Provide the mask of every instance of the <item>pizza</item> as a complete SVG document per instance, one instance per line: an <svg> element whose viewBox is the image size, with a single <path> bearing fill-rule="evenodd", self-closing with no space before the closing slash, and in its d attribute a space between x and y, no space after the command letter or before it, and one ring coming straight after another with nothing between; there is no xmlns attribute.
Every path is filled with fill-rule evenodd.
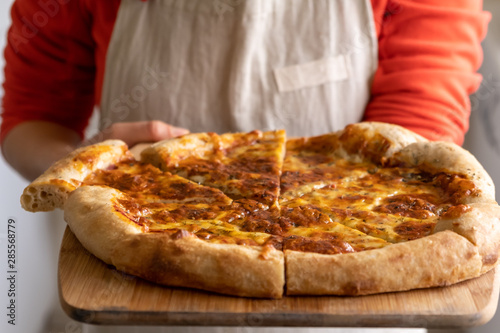
<svg viewBox="0 0 500 333"><path fill-rule="evenodd" d="M284 130L218 134L214 133L195 133L151 144L137 156L120 140L110 140L78 149L56 163L24 190L20 200L24 209L33 212L63 209L66 222L77 238L90 253L119 270L162 285L192 288L241 297L281 298L285 295L364 295L450 285L482 275L497 266L500 249L500 208L496 202L493 182L478 161L467 151L452 143L430 141L399 126L373 122L347 125L343 130L314 137L287 138Z"/></svg>

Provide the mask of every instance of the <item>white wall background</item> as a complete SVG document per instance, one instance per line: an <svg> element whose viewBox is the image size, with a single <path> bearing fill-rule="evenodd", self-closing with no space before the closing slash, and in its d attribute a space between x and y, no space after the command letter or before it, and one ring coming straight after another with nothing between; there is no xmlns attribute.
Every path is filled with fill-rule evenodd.
<svg viewBox="0 0 500 333"><path fill-rule="evenodd" d="M36 215L25 212L20 208L19 199L22 189L28 184L11 170L0 156L0 328L0 332L16 333L81 332L60 310L57 293L57 277L56 272L58 252L64 226L60 212ZM495 184L500 184L500 146L495 146L495 138L500 145L500 108L491 106L479 112L474 112L471 121L471 130L465 146L475 154L495 180ZM7 222L10 218L15 220L17 240L16 263L16 326L7 323L6 309L9 300L7 294L9 287L7 280ZM9 9L13 0L0 0L0 50L4 48L6 31L9 25ZM500 77L485 78L491 82L484 85L483 89L487 89L484 96L476 97L476 101L495 100L500 101ZM500 54L500 41L495 38L500 35L500 26L492 25L491 42L492 57L496 60ZM499 333L500 319L498 315L490 324L468 332ZM487 9L496 11L500 17L500 2L496 0L486 0ZM498 131L489 133L485 125L494 122L491 128ZM500 61L489 64L497 67L500 73ZM3 57L0 57L0 65L3 69ZM3 70L0 74L0 81L3 81Z"/></svg>

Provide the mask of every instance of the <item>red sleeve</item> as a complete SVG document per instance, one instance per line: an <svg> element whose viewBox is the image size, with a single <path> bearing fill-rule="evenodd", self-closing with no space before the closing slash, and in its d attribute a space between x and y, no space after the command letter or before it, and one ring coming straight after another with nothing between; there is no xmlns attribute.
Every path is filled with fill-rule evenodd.
<svg viewBox="0 0 500 333"><path fill-rule="evenodd" d="M480 86L481 76L476 73L482 60L482 52L480 44L486 33L486 27L491 15L482 11L482 1L474 0L396 0L389 0L381 11L379 0L372 0L379 36L379 66L373 81L371 99L367 107L364 120L369 121L380 121L398 124L410 129L432 140L444 140L462 144L467 129L470 112L470 103L469 96Z"/></svg>
<svg viewBox="0 0 500 333"><path fill-rule="evenodd" d="M54 122L73 129L82 135L92 111L94 103L94 82L95 78L94 45L90 28L90 16L83 11L81 1L67 1L45 0L40 1L24 0L15 0L11 11L12 25L8 32L5 56L6 61L2 118L0 137L1 142L10 130L21 122L31 120L44 120Z"/></svg>

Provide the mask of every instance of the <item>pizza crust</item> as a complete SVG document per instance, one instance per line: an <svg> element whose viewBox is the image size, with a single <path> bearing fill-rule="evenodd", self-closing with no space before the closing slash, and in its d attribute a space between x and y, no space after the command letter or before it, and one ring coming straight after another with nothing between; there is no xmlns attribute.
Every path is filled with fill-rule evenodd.
<svg viewBox="0 0 500 333"><path fill-rule="evenodd" d="M116 198L122 198L126 197L120 191L104 186L84 186L74 190L68 198L64 208L64 218L75 235L87 250L108 264L112 264L112 258L118 244L117 240L120 240L131 235L142 233L141 227L132 222L128 222L124 220L117 219L113 211L113 200Z"/></svg>
<svg viewBox="0 0 500 333"><path fill-rule="evenodd" d="M335 133L340 144L337 153L340 157L355 163L359 163L367 161L376 163L380 163L405 147L416 142L426 142L427 139L405 128L396 125L378 122L362 122L360 123L348 125L345 129Z"/></svg>
<svg viewBox="0 0 500 333"><path fill-rule="evenodd" d="M454 219L441 219L435 227L434 232L446 230L450 230L464 237L477 247L478 252L482 260L481 274L486 272L493 268L498 264L500 253L500 208L497 204L485 203L474 203L469 205L471 209L467 212Z"/></svg>
<svg viewBox="0 0 500 333"><path fill-rule="evenodd" d="M188 287L228 294L251 297L279 298L283 295L284 277L284 257L282 252L268 246L263 247L208 243L189 233L178 232L174 238L165 233L142 233L141 228L112 211L114 198L125 198L124 194L117 190L101 186L83 186L71 193L65 206L65 219L72 231L86 249L105 262L127 273L135 275L156 283L172 286Z"/></svg>
<svg viewBox="0 0 500 333"><path fill-rule="evenodd" d="M480 196L467 198L464 203L495 201L495 188L492 179L473 155L466 150L453 143L435 141L433 142L430 141L426 142L419 142L410 144L398 152L394 156L394 160L403 162L403 163L420 168L421 170L433 173L437 171L445 171L453 173L458 173L466 175L482 192Z"/></svg>
<svg viewBox="0 0 500 333"><path fill-rule="evenodd" d="M241 140L245 141L249 144L256 140L276 140L285 142L285 130L280 130L263 132L258 130L247 133L227 133L220 135L213 133L194 133L174 138L161 141L149 146L141 152L141 162L149 163L163 170L167 170L170 166L174 166L179 162L188 157L193 157L201 159L216 157L217 159L219 153L230 148L236 142ZM283 157L285 152L283 146L276 154ZM168 161L169 165L165 165L165 161Z"/></svg>
<svg viewBox="0 0 500 333"><path fill-rule="evenodd" d="M392 142L393 146L392 150L387 152L389 154L394 154L395 152L408 145L415 142L425 142L429 140L416 133L403 127L398 125L380 122L361 122L350 126L355 126L361 130L365 130L372 138L374 133L380 134Z"/></svg>
<svg viewBox="0 0 500 333"><path fill-rule="evenodd" d="M46 171L29 185L25 189L21 197L21 204L24 209L31 212L46 211L50 211L56 208L62 208L69 194L78 187L83 180L91 173L97 170L106 168L110 165L118 162L122 160L132 158L125 143L119 140L109 140L93 145L80 148L74 151L54 164Z"/></svg>
<svg viewBox="0 0 500 333"><path fill-rule="evenodd" d="M202 157L213 152L217 144L216 140L217 134L208 132L209 133L193 133L170 139L157 142L142 150L141 155L141 162L149 163L163 170L166 169L165 162L167 159L173 163L175 163L189 156Z"/></svg>
<svg viewBox="0 0 500 333"><path fill-rule="evenodd" d="M248 297L281 298L283 293L284 281L284 264L283 253L273 249L263 257L263 253L268 251L258 247L241 246L233 244L215 244L205 242L191 235L177 239L171 239L161 234L141 234L121 240L120 252L116 252L112 264L118 269L156 283L172 286L188 287L238 296Z"/></svg>
<svg viewBox="0 0 500 333"><path fill-rule="evenodd" d="M364 295L385 292L403 291L412 289L450 285L480 275L482 265L481 258L476 247L463 237L451 231L443 231L427 237L404 243L395 244L379 249L347 254L329 255L291 251L285 251L287 295Z"/></svg>

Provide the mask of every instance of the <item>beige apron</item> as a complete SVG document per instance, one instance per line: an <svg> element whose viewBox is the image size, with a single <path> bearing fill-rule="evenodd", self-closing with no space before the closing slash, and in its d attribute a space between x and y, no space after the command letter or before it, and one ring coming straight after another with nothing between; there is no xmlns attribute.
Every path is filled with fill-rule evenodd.
<svg viewBox="0 0 500 333"><path fill-rule="evenodd" d="M371 4L368 0L122 0L108 52L101 107L101 129L115 122L159 119L176 126L184 127L193 132L211 131L219 132L285 128L290 136L315 135L339 129L350 123L360 121L369 98L371 80L377 65L377 41Z"/></svg>

